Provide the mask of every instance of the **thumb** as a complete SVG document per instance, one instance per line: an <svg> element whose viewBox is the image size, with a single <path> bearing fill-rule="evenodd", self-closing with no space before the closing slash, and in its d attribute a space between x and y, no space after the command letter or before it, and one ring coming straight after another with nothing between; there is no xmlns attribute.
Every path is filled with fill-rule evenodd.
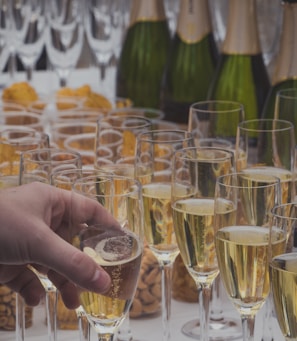
<svg viewBox="0 0 297 341"><path fill-rule="evenodd" d="M47 243L47 246L43 247L42 246L34 250L39 254L35 254L34 261L46 267L59 273L77 285L87 290L99 293L103 293L107 291L111 284L111 280L108 274L90 257L64 240L54 233L52 233Z"/></svg>

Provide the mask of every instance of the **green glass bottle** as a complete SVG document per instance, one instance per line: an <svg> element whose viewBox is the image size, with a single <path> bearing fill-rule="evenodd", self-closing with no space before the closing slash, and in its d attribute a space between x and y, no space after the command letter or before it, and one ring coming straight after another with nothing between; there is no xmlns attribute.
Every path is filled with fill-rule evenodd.
<svg viewBox="0 0 297 341"><path fill-rule="evenodd" d="M181 123L187 123L189 108L192 103L206 99L209 86L215 70L218 54L213 34L210 15L207 0L182 0L180 6L176 32L174 36L168 62L165 73L161 99L161 107L165 114L165 119Z"/></svg>
<svg viewBox="0 0 297 341"><path fill-rule="evenodd" d="M297 0L280 0L282 5L283 15L278 52L275 57L274 65L272 74L271 85L262 114L263 118L274 118L275 101L277 92L282 89L297 88L297 11Z"/></svg>
<svg viewBox="0 0 297 341"><path fill-rule="evenodd" d="M270 87L270 83L260 46L259 36L257 24L256 0L229 0L228 15L225 40L223 41L221 54L215 74L208 93L208 99L213 100L230 100L239 102L244 105L246 120L255 119L260 117ZM222 121L218 126L226 134L227 130L233 131L239 122Z"/></svg>
<svg viewBox="0 0 297 341"><path fill-rule="evenodd" d="M127 97L131 99L135 106L140 107L160 108L160 94L161 84L165 66L167 61L170 44L170 34L164 8L163 0L133 0L131 4L130 25L127 31L123 44L118 64L116 86L116 94L120 97Z"/></svg>

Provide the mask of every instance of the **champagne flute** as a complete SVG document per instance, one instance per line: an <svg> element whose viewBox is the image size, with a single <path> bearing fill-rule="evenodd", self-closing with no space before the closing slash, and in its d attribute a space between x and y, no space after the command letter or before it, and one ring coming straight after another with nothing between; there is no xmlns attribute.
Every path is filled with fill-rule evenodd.
<svg viewBox="0 0 297 341"><path fill-rule="evenodd" d="M78 193L98 201L115 217L119 224L115 226L108 227L99 225L88 225L82 229L81 222L71 221L71 227L72 231L78 230L78 233L72 232L74 244L93 258L111 275L112 284L110 290L105 294L99 294L83 291L80 296L82 306L91 325L98 335L98 339L103 341L112 340L118 328L129 311L137 285L141 262L141 257L143 250L143 213L141 191L141 186L139 182L133 179L111 175L104 175L90 176L78 179L73 184L73 194ZM72 200L72 211L82 210L84 203L77 208Z"/></svg>
<svg viewBox="0 0 297 341"><path fill-rule="evenodd" d="M222 280L229 298L241 316L244 341L254 340L254 327L256 314L264 304L269 294L269 278L268 269L271 253L284 248L286 243L286 235L282 230L276 231L270 228L269 218L272 208L280 202L280 179L265 173L247 172L242 172L220 176L217 180L215 192L215 210L214 222L216 234L215 241L217 258ZM228 219L222 214L228 210Z"/></svg>
<svg viewBox="0 0 297 341"><path fill-rule="evenodd" d="M135 176L142 184L142 189L144 204L145 234L148 245L151 250L158 260L160 264L162 272L162 312L163 334L163 340L166 341L170 339L171 327L170 328L171 306L172 272L173 263L179 252L173 227L171 204L171 179L172 173L171 160L175 151L182 148L194 146L194 140L191 133L181 130L153 130L150 132L145 132L137 135L135 169Z"/></svg>
<svg viewBox="0 0 297 341"><path fill-rule="evenodd" d="M195 102L190 106L188 126L188 130L192 132L194 136L196 147L210 146L235 151L235 146L237 130L236 127L238 123L243 121L245 116L244 107L241 103L235 101L213 100ZM210 339L216 339L219 332L221 337L230 340L241 338L242 334L240 321L225 314L222 299L223 292L220 283L220 274L215 280L212 290L210 318L209 327L209 335ZM183 332L187 335L194 338L199 338L199 327L200 323L197 318L186 323L183 327ZM237 171L245 166L245 158L244 154L240 154L236 163L236 167ZM235 122L235 124L229 125L228 122ZM226 129L226 125L228 125L228 129Z"/></svg>
<svg viewBox="0 0 297 341"><path fill-rule="evenodd" d="M285 88L287 89L282 89L277 92L275 100L274 117L276 119L286 120L292 122L292 123L295 127L297 122L296 120L297 114L297 89L295 88ZM297 140L297 134L295 129L295 140Z"/></svg>
<svg viewBox="0 0 297 341"><path fill-rule="evenodd" d="M70 74L72 70L76 65L80 56L83 44L83 26L82 24L83 2L79 0L52 0L48 2L48 26L46 32L46 47L50 63L51 63L59 78L59 83L61 87L66 86Z"/></svg>
<svg viewBox="0 0 297 341"><path fill-rule="evenodd" d="M173 223L178 246L184 263L189 273L196 283L198 292L200 312L200 340L206 341L209 340L209 308L211 293L211 287L219 272L215 255L213 218L214 216L214 193L216 178L221 175L230 173L234 168L234 156L232 152L220 149L204 147L205 148L194 148L181 149L175 152L172 164L173 171L172 180L172 201ZM220 330L217 335L214 334L211 336L216 337L220 336ZM225 213L227 218L227 210Z"/></svg>
<svg viewBox="0 0 297 341"><path fill-rule="evenodd" d="M81 169L81 159L80 154L60 149L46 148L31 150L21 153L20 162L20 166L19 185L36 181L42 182L50 184L51 182L51 175L53 171L71 169ZM30 269L35 272L44 288L46 293L46 311L48 331L48 341L57 341L57 322L56 318L57 290L51 281L42 273L33 267Z"/></svg>
<svg viewBox="0 0 297 341"><path fill-rule="evenodd" d="M71 191L74 183L78 179L89 176L96 176L102 175L102 171L98 171L94 169L87 169L83 168L83 169L76 168L72 169L54 170L51 175L51 185L58 188ZM90 341L90 326L83 309L81 305L80 307L76 309L76 313L78 321L79 335L79 341Z"/></svg>
<svg viewBox="0 0 297 341"><path fill-rule="evenodd" d="M276 176L281 179L282 193L282 203L286 203L291 202L295 195L294 180L295 150L295 138L294 127L292 123L288 121L276 119L257 119L240 122L237 130L236 153L236 159L244 153L246 160L246 166L241 170L249 172L253 170L256 172L262 171L264 173Z"/></svg>
<svg viewBox="0 0 297 341"><path fill-rule="evenodd" d="M209 100L207 101L202 101L194 103L190 106L189 114L188 129L193 133L195 140L211 138L212 139L221 139L230 141L235 148L236 132L237 132L236 128L238 123L244 120L245 113L244 112L244 107L241 103L233 101L213 100ZM232 125L228 124L232 121Z"/></svg>
<svg viewBox="0 0 297 341"><path fill-rule="evenodd" d="M17 54L21 61L26 71L26 77L28 82L32 82L33 70L35 69L35 65L43 50L45 42L44 40L46 27L46 4L45 0L36 1L36 0L15 0L11 1L13 8L13 16L14 28L16 31L17 48L16 49Z"/></svg>
<svg viewBox="0 0 297 341"><path fill-rule="evenodd" d="M136 139L139 134L146 131L150 131L152 125L149 119L140 116L133 112L131 113L128 109L128 112L117 113L113 113L111 118L107 117L97 120L97 131L95 143L96 156L95 163L95 168L99 170L107 171L113 174L134 178L134 173L136 143ZM123 340L134 340L130 326L130 317L127 315L124 322L119 328L117 337L118 341Z"/></svg>
<svg viewBox="0 0 297 341"><path fill-rule="evenodd" d="M283 335L287 341L297 339L297 331L296 327L297 323L296 316L296 305L297 299L296 295L297 291L297 253L295 252L278 255L273 258L270 264L270 272L272 295L278 323Z"/></svg>
<svg viewBox="0 0 297 341"><path fill-rule="evenodd" d="M85 23L85 31L89 45L96 58L97 63L100 70L100 77L101 81L105 81L106 70L115 52L121 46L123 35L125 28L125 22L123 14L125 10L124 5L124 1L120 0L87 0L86 4Z"/></svg>

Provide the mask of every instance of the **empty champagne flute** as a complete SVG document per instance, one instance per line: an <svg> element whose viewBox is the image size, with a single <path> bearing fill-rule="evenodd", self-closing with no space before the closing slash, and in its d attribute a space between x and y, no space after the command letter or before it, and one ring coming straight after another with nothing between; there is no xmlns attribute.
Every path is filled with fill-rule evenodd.
<svg viewBox="0 0 297 341"><path fill-rule="evenodd" d="M219 272L215 254L214 237L214 199L216 178L221 175L230 173L234 168L234 154L230 151L208 147L200 148L186 148L176 151L173 158L172 165L173 172L172 179L171 201L172 205L174 232L176 236L178 246L184 263L189 273L194 280L196 284L198 292L200 313L199 329L199 339L205 341L209 340L209 308L212 285ZM213 331L212 337L217 338L221 336L220 329L216 335ZM225 214L227 218L228 213L226 210Z"/></svg>
<svg viewBox="0 0 297 341"><path fill-rule="evenodd" d="M98 340L113 340L116 332L129 310L137 285L141 262L141 257L143 250L143 212L141 192L141 186L139 182L133 179L111 175L102 175L98 176L90 176L78 179L74 182L72 190L74 196L77 193L98 201L107 210L113 215L118 222L117 226L87 225L82 226L81 222L71 221L72 240L74 244L89 255L109 273L112 283L110 290L106 293L101 295L85 291L80 294L81 304L91 325L98 335ZM81 205L76 207L73 200L71 209L75 211L82 209Z"/></svg>
<svg viewBox="0 0 297 341"><path fill-rule="evenodd" d="M26 71L26 78L28 82L31 82L36 63L42 52L45 43L46 17L46 0L35 1L37 0L14 0L11 1L13 8L13 18L14 28L16 32L17 47L16 50L17 54L21 61Z"/></svg>
<svg viewBox="0 0 297 341"><path fill-rule="evenodd" d="M84 33L82 21L83 6L83 2L79 0L52 0L48 2L48 13L47 17L48 23L46 33L46 48L51 65L56 72L59 78L59 83L61 87L66 86L71 71L75 68L81 53L83 42L83 35Z"/></svg>
<svg viewBox="0 0 297 341"><path fill-rule="evenodd" d="M106 70L116 50L120 48L125 30L125 19L123 14L125 11L124 5L126 4L121 0L87 0L86 4L85 19L85 30L88 42L91 49L95 56L100 72L100 80L105 81Z"/></svg>
<svg viewBox="0 0 297 341"><path fill-rule="evenodd" d="M280 179L265 173L247 172L242 172L220 176L217 180L215 192L215 213L214 217L216 253L221 277L227 293L231 301L240 314L242 322L243 340L254 340L254 333L255 317L269 295L269 276L268 269L272 253L284 249L286 242L286 235L281 229L275 230L270 228L270 214L273 207L280 203ZM228 212L228 217L222 214Z"/></svg>
<svg viewBox="0 0 297 341"><path fill-rule="evenodd" d="M149 247L158 260L160 264L162 272L162 310L163 340L166 341L170 340L171 326L170 328L171 309L172 269L174 260L179 253L176 238L173 227L171 203L171 181L172 171L171 160L175 151L186 147L194 147L194 140L191 133L181 130L153 130L149 132L142 133L137 136L136 147L135 174L136 178L142 183L142 189L144 205L145 237Z"/></svg>

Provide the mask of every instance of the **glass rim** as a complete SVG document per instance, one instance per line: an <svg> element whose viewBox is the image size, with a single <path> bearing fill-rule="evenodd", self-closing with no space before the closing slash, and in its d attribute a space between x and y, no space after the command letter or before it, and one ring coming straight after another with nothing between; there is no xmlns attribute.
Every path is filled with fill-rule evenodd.
<svg viewBox="0 0 297 341"><path fill-rule="evenodd" d="M291 202L289 203L285 203L276 205L271 209L271 213L273 217L275 217L279 218L284 219L284 218L292 221L297 221L297 216L295 217L291 217L286 215L280 214L282 213L277 213L277 210L280 210L284 208L291 207L296 207L297 210L297 202Z"/></svg>
<svg viewBox="0 0 297 341"><path fill-rule="evenodd" d="M106 115L102 117L97 120L97 127L99 127L98 132L100 129L100 125L103 123L108 123L109 120L114 120L123 121L128 119L134 120L138 120L141 124L133 126L129 126L129 128L134 129L145 128L149 128L153 125L152 124L151 120L142 116L132 115L122 116L124 115L118 114L114 114L110 115ZM112 126L111 128L115 130L125 130L128 128L126 127L122 127Z"/></svg>
<svg viewBox="0 0 297 341"><path fill-rule="evenodd" d="M145 132L140 133L137 137L138 141L150 143L164 143L162 144L168 143L172 143L180 141L185 141L194 140L193 133L186 130L178 129L161 129L159 130L152 130ZM180 139L176 138L172 139L155 139L150 136L161 136L165 134L177 134L181 135Z"/></svg>
<svg viewBox="0 0 297 341"><path fill-rule="evenodd" d="M49 153L50 156L52 152L53 153L56 155L59 154L68 154L73 156L73 158L68 160L69 159L65 160L68 161L79 160L81 157L80 153L75 151L63 149L55 148L50 148L52 147L48 148L40 148L22 152L21 154L21 158L29 162L31 161L34 162L38 161L40 163L48 163L52 161L50 160L34 160L29 158L29 156L41 154L45 152L45 153Z"/></svg>
<svg viewBox="0 0 297 341"><path fill-rule="evenodd" d="M244 105L241 103L236 101L222 100L207 100L205 101L201 101L192 103L190 106L190 111L195 110L193 111L198 111L201 113L225 113L229 112L230 113L240 111L244 112ZM217 104L226 106L226 108L214 109L208 109L202 107L206 105L211 105L209 104Z"/></svg>
<svg viewBox="0 0 297 341"><path fill-rule="evenodd" d="M238 129L247 132L267 132L280 131L278 132L285 131L293 131L294 127L293 123L287 120L279 119L266 119L263 118L259 119L245 120L243 121L238 123ZM258 124L263 122L264 123L271 123L271 127L267 127L261 128ZM272 128L273 123L274 124L278 124L276 128Z"/></svg>
<svg viewBox="0 0 297 341"><path fill-rule="evenodd" d="M194 162L198 161L201 159L189 156L187 152L192 151L216 151L221 153L223 155L220 157L215 157L207 159L202 159L200 160L206 161L210 161L215 160L215 161L231 159L231 162L234 157L234 153L230 150L224 148L214 147L204 146L200 147L195 146L193 147L188 147L177 150L174 153L174 158L176 159L178 158L182 160L188 160ZM224 158L223 154L224 155L226 156Z"/></svg>
<svg viewBox="0 0 297 341"><path fill-rule="evenodd" d="M217 185L223 186L227 188L238 188L238 189L242 188L242 189L246 188L250 188L252 186L247 185L243 185L227 183L227 184L223 182L223 178L224 179L240 176L245 176L248 174L243 172L236 172L222 175L217 177L216 182ZM257 185L253 186L253 188L258 188L273 187L277 185L279 188L281 181L280 183L280 179L276 176L270 175L268 174L266 175L262 173L254 173L256 174L263 175L263 179L260 181L265 182L265 184ZM266 183L264 177L266 177Z"/></svg>
<svg viewBox="0 0 297 341"><path fill-rule="evenodd" d="M276 96L280 98L280 97L290 99L296 99L297 101L297 89L295 88L285 88L287 89L282 89L278 90Z"/></svg>
<svg viewBox="0 0 297 341"><path fill-rule="evenodd" d="M114 193L113 191L109 194L99 194L91 195L91 197L98 198L126 197L136 193L140 196L142 192L142 186L139 180L135 179L135 178L109 173L104 174L104 170L100 175L100 179L98 179L98 175L93 175L81 177L75 180L73 184L72 189L75 193L79 193L80 194L85 195L86 193L77 189L76 186L86 184L95 184L93 185L104 183L109 183L113 184L115 180L122 180L127 182L127 186L130 190L126 192L122 193Z"/></svg>

